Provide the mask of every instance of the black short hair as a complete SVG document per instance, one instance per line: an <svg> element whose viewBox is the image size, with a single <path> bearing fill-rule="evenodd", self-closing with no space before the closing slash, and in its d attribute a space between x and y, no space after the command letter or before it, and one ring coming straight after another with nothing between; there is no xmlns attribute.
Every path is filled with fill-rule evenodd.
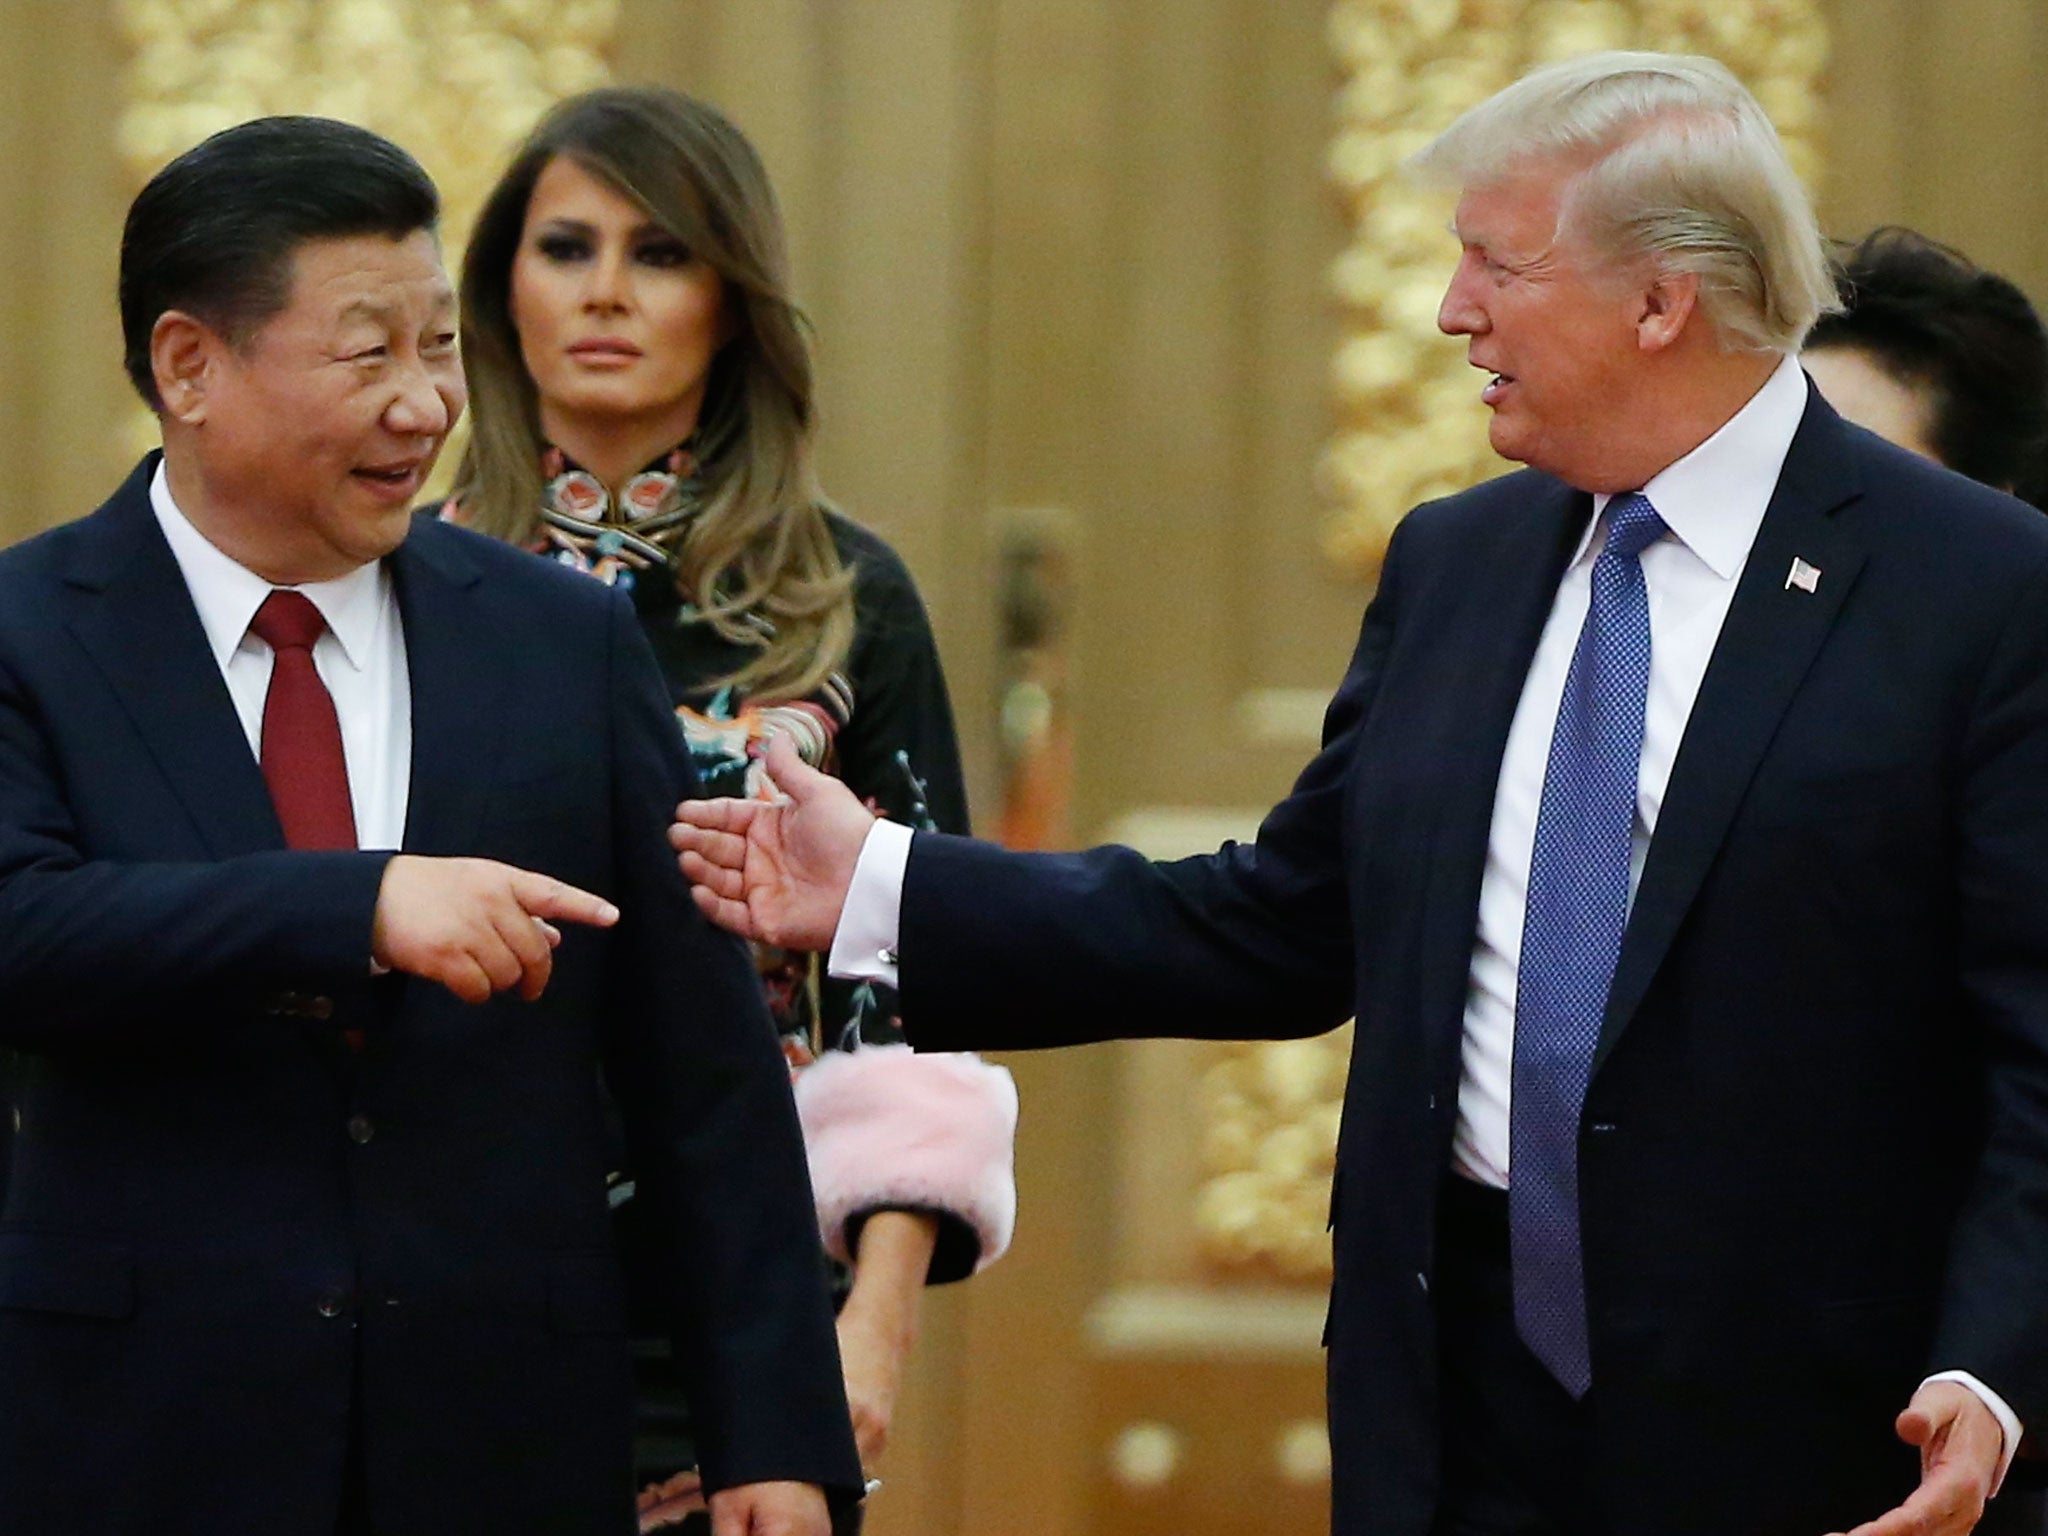
<svg viewBox="0 0 2048 1536"><path fill-rule="evenodd" d="M150 357L152 330L164 312L182 310L238 342L288 304L292 259L299 246L310 240L378 234L397 239L437 227L440 200L430 177L404 149L361 126L311 116L275 116L250 121L214 134L161 169L136 197L127 214L120 253L119 292L126 371L150 407L161 410Z"/></svg>
<svg viewBox="0 0 2048 1536"><path fill-rule="evenodd" d="M1856 348L1900 384L1926 391L1931 403L1931 445L1944 464L1985 484L2011 489L2037 506L2048 506L2048 330L2023 292L2009 280L1982 269L1956 251L1908 229L1888 226L1874 231L1839 257L1838 292L1845 309L1820 321L1806 339L1807 348Z"/></svg>

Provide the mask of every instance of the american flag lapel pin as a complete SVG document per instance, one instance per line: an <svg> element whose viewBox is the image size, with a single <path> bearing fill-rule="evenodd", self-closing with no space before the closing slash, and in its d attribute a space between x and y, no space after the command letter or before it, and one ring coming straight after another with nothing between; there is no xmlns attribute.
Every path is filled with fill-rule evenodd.
<svg viewBox="0 0 2048 1536"><path fill-rule="evenodd" d="M1815 593L1822 573L1820 569L1802 558L1794 557L1785 584L1786 591L1796 587L1807 594Z"/></svg>

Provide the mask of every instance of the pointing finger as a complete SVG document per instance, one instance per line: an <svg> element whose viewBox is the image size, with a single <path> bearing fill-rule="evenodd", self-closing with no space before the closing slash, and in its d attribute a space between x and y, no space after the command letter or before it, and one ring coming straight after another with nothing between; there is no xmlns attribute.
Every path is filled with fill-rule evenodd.
<svg viewBox="0 0 2048 1536"><path fill-rule="evenodd" d="M511 886L512 896L528 914L536 917L609 928L619 920L619 910L609 901L551 877L526 871L514 871Z"/></svg>

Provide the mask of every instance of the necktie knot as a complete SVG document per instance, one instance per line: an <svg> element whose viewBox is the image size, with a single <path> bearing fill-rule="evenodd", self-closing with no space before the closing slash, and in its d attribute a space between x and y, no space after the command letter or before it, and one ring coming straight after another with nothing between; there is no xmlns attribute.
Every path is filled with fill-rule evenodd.
<svg viewBox="0 0 2048 1536"><path fill-rule="evenodd" d="M280 589L272 592L262 603L250 625L250 630L277 652L291 649L310 650L328 627L319 609L300 592Z"/></svg>
<svg viewBox="0 0 2048 1536"><path fill-rule="evenodd" d="M1607 508L1608 529L1603 552L1633 559L1666 531L1663 521L1646 496L1639 491L1613 497Z"/></svg>

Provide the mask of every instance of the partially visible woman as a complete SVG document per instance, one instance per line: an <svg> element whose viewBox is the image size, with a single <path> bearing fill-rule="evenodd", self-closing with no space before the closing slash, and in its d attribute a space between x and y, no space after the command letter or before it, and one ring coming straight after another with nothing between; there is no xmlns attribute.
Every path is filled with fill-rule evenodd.
<svg viewBox="0 0 2048 1536"><path fill-rule="evenodd" d="M1846 418L1941 464L2042 507L2048 506L2048 327L2016 284L1978 267L1959 253L1909 229L1884 226L1844 252L1836 280L1841 311L1822 318L1805 343L1802 363L1829 402ZM2031 1425L2019 1459L1976 1529L1978 1536L2048 1536L2048 1463L2033 1455Z"/></svg>
<svg viewBox="0 0 2048 1536"><path fill-rule="evenodd" d="M1878 228L1844 254L1837 281L1842 311L1822 318L1807 339L1802 362L1828 400L1849 419L1972 478L2016 494L2037 506L2048 506L2048 330L2020 288L1954 251L1906 228Z"/></svg>
<svg viewBox="0 0 2048 1536"><path fill-rule="evenodd" d="M765 172L746 137L710 106L666 89L614 87L566 100L539 123L485 204L464 263L462 336L474 434L445 514L629 591L671 686L678 721L709 794L770 793L760 760L770 733L785 733L810 763L837 774L881 812L916 826L964 832L968 817L948 697L925 611L906 568L885 542L829 508L812 476L812 374L802 319L790 300L780 219ZM991 1263L1008 1244L1015 1209L1010 1157L1017 1103L1008 1073L970 1056L914 1056L902 1042L893 994L819 979L810 956L764 950L758 963L794 1074L824 1241L845 1291L838 1325L849 1403L869 1470L885 1443L925 1284L959 1279ZM651 1336L640 1343L643 1530L679 1519L699 1504L680 1372ZM629 1253L666 1240L638 1227L629 1168L611 1191Z"/></svg>

